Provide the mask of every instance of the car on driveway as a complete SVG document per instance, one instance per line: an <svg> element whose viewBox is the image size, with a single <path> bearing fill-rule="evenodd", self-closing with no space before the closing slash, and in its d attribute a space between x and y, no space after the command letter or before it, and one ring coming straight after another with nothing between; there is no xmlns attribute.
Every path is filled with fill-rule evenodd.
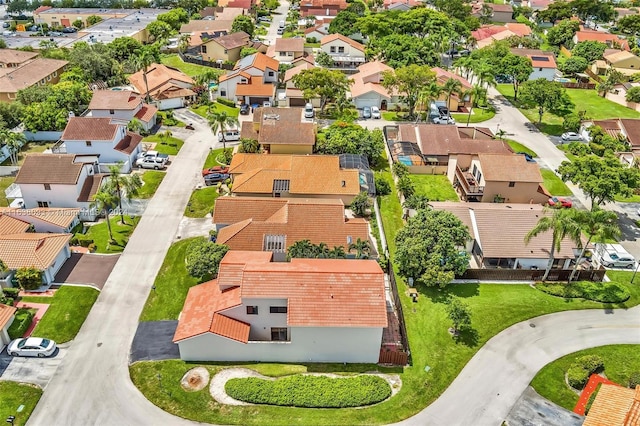
<svg viewBox="0 0 640 426"><path fill-rule="evenodd" d="M374 119L379 119L381 118L381 114L379 108L375 106L374 106L372 107L371 108L371 117Z"/></svg>
<svg viewBox="0 0 640 426"><path fill-rule="evenodd" d="M536 160L529 154L525 152L519 152L516 154L521 155L523 155L525 158L527 162L536 163Z"/></svg>
<svg viewBox="0 0 640 426"><path fill-rule="evenodd" d="M55 351L57 347L56 343L53 341L48 339L32 337L22 338L12 340L7 348L8 355L13 356L36 357L44 357L51 356Z"/></svg>
<svg viewBox="0 0 640 426"><path fill-rule="evenodd" d="M365 119L370 119L372 116L372 112L371 107L366 106L363 108L362 117Z"/></svg>
<svg viewBox="0 0 640 426"><path fill-rule="evenodd" d="M203 177L215 173L220 173L227 174L229 169L228 167L222 166L216 166L205 169L203 169L202 174Z"/></svg>
<svg viewBox="0 0 640 426"><path fill-rule="evenodd" d="M455 125L456 123L454 119L450 117L446 117L441 116L433 118L433 123L436 124L450 124Z"/></svg>
<svg viewBox="0 0 640 426"><path fill-rule="evenodd" d="M229 174L225 173L212 173L205 176L204 177L205 185L209 186L219 182L223 182L227 180L230 176Z"/></svg>
<svg viewBox="0 0 640 426"><path fill-rule="evenodd" d="M636 267L635 259L631 255L627 254L622 254L610 252L611 253L605 253L601 256L600 260L603 266L610 268L616 267L617 268L623 268L632 269Z"/></svg>
<svg viewBox="0 0 640 426"><path fill-rule="evenodd" d="M166 165L166 161L161 158L157 157L144 157L137 160L135 164L139 168L151 169L158 170L165 169Z"/></svg>
<svg viewBox="0 0 640 426"><path fill-rule="evenodd" d="M562 208L571 208L572 206L572 202L570 199L559 197L550 197L548 201L549 206L553 207Z"/></svg>
<svg viewBox="0 0 640 426"><path fill-rule="evenodd" d="M575 132L566 132L561 135L562 142L563 141L581 141L583 140L582 136Z"/></svg>
<svg viewBox="0 0 640 426"><path fill-rule="evenodd" d="M248 115L250 112L250 108L248 104L242 104L240 107L240 114L243 115Z"/></svg>
<svg viewBox="0 0 640 426"><path fill-rule="evenodd" d="M258 19L259 22L271 22L271 18L267 16L260 16Z"/></svg>

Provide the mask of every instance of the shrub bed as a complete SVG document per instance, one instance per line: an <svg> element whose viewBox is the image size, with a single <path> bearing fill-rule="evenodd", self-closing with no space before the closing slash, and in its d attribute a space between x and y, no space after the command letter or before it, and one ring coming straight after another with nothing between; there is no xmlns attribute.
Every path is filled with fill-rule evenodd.
<svg viewBox="0 0 640 426"><path fill-rule="evenodd" d="M567 372L567 380L570 386L576 389L583 389L592 373L600 371L604 368L604 364L602 358L596 355L588 355L576 359L569 368Z"/></svg>
<svg viewBox="0 0 640 426"><path fill-rule="evenodd" d="M235 399L251 403L312 408L335 408L356 407L370 405L384 400L391 395L391 388L385 380L379 377L370 375L362 375L354 377L334 378L319 376L295 375L273 381L255 378L230 379L225 386L225 390L229 396Z"/></svg>
<svg viewBox="0 0 640 426"><path fill-rule="evenodd" d="M548 294L566 298L581 298L598 302L607 303L620 303L629 299L630 295L629 290L617 283L608 283L580 281L569 284L549 283L536 284L536 288Z"/></svg>
<svg viewBox="0 0 640 426"><path fill-rule="evenodd" d="M30 309L26 309L22 308L17 310L15 314L15 318L8 331L9 337L12 339L21 338L27 330L31 324L35 315L35 311Z"/></svg>

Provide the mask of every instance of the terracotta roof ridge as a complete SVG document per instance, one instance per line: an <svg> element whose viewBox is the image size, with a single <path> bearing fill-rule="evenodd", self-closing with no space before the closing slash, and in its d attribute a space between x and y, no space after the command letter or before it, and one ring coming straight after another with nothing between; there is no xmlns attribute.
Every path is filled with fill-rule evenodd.
<svg viewBox="0 0 640 426"><path fill-rule="evenodd" d="M242 221L236 222L223 228L219 231L217 243L222 244L228 241L236 235L253 222L253 218L249 218ZM229 235L225 235L228 231Z"/></svg>
<svg viewBox="0 0 640 426"><path fill-rule="evenodd" d="M273 215L266 219L265 220L264 222L279 223L286 223L288 222L289 210L289 203L285 203L282 207L275 212L274 211Z"/></svg>

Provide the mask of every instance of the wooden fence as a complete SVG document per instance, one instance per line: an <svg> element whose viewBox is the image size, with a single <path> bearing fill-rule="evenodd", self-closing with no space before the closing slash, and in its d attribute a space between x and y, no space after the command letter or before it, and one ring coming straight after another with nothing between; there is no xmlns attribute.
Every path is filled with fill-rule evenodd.
<svg viewBox="0 0 640 426"><path fill-rule="evenodd" d="M388 364L399 365L403 366L408 364L408 355L406 352L402 352L394 351L386 349L381 349L380 352L379 359L378 363L383 364Z"/></svg>
<svg viewBox="0 0 640 426"><path fill-rule="evenodd" d="M228 64L215 62L205 61L196 57L188 55L184 55L183 53L179 53L180 58L185 62L191 63L195 64L214 68L227 70L231 70L234 68L234 64Z"/></svg>
<svg viewBox="0 0 640 426"><path fill-rule="evenodd" d="M469 269L457 279L489 281L540 281L544 275L545 270L513 269ZM580 280L600 282L603 280L606 270L602 268L595 270L579 270L575 279ZM552 269L546 281L567 281L572 271L569 269Z"/></svg>
<svg viewBox="0 0 640 426"><path fill-rule="evenodd" d="M592 83L588 83L568 82L563 82L562 84L564 88L581 89L594 89L596 88L596 84Z"/></svg>
<svg viewBox="0 0 640 426"><path fill-rule="evenodd" d="M404 362L398 365L411 364L410 349L402 305L398 291L397 283L395 277L391 261L389 261L389 265L387 271L389 278L391 291L399 322L401 342L405 352L395 352L398 353L404 353L405 357ZM382 349L380 357L382 358Z"/></svg>

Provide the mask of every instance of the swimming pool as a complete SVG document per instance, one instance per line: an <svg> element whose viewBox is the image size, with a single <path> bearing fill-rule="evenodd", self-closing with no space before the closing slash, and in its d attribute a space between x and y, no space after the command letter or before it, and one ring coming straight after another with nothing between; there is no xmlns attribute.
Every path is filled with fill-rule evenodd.
<svg viewBox="0 0 640 426"><path fill-rule="evenodd" d="M565 83L565 82L569 82L572 80L565 78L555 78L554 80L558 82Z"/></svg>

